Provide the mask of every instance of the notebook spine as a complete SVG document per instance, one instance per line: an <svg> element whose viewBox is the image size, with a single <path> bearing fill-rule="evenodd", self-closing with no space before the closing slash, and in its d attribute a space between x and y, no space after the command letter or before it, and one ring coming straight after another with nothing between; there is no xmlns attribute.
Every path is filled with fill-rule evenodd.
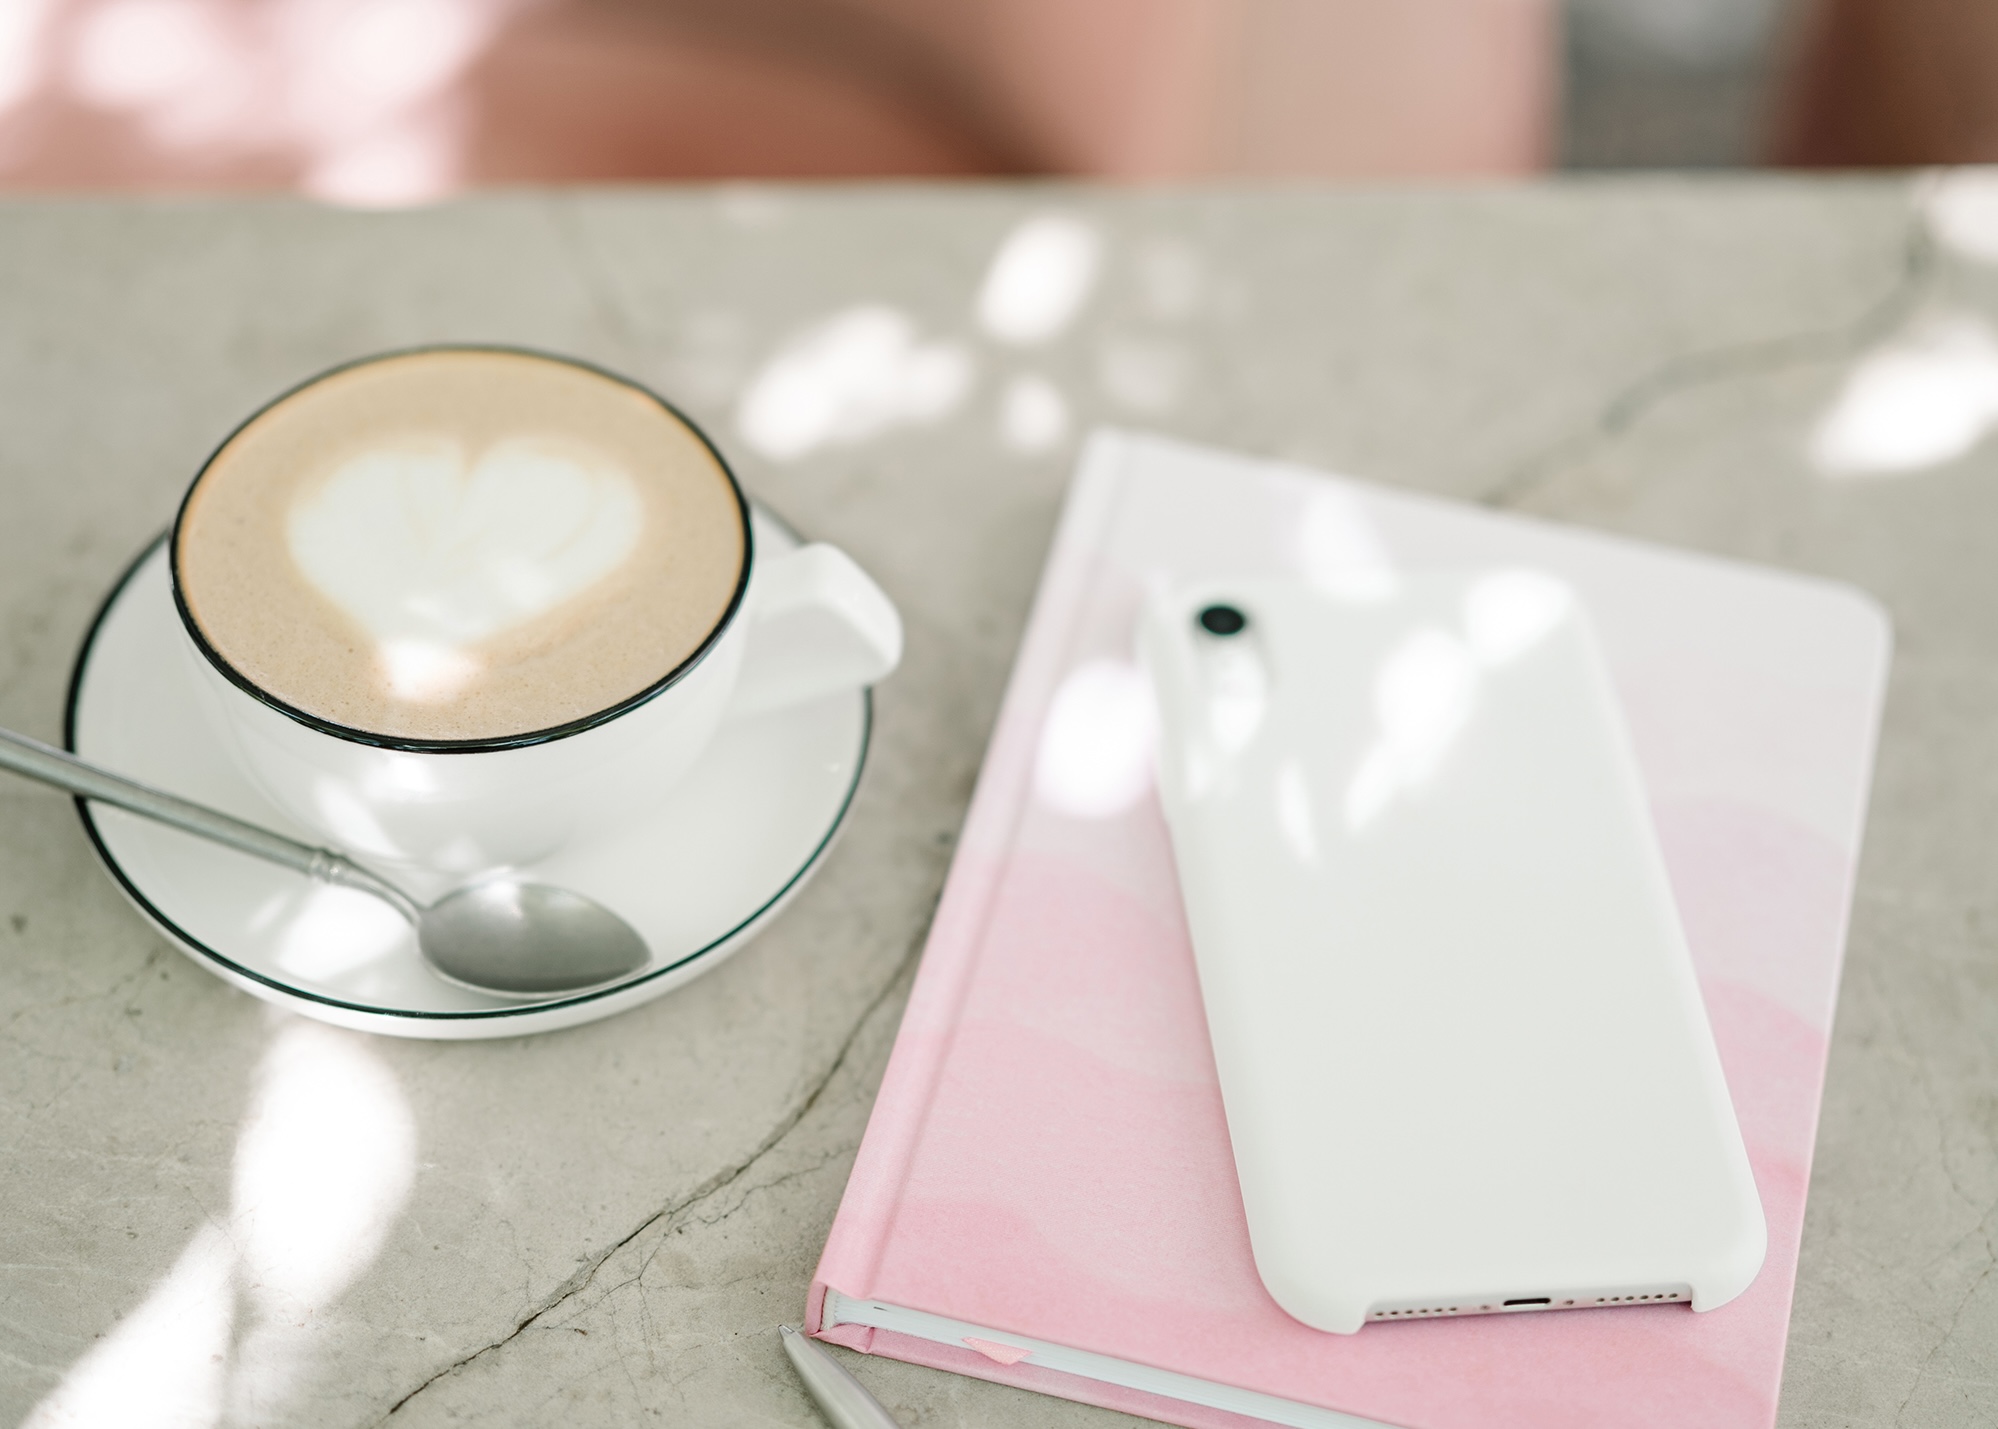
<svg viewBox="0 0 1998 1429"><path fill-rule="evenodd" d="M982 948L991 902L1007 865L1031 783L1039 729L1069 654L1075 614L1087 595L1096 553L1111 526L1129 439L1111 431L1092 434L1068 495L1019 650L880 1091L808 1297L807 1331L820 1334L826 1289L861 1297L870 1296L901 1194Z"/></svg>

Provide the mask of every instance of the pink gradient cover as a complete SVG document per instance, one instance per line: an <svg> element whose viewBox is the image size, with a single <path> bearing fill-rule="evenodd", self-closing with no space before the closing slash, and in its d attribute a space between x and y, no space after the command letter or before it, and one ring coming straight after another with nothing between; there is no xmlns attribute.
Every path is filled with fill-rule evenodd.
<svg viewBox="0 0 1998 1429"><path fill-rule="evenodd" d="M884 1330L821 1324L825 1289L1403 1426L1771 1425L1775 1413L1815 1129L1889 647L1887 623L1875 603L1848 588L1138 436L1102 432L1087 447L1063 517L895 1049L811 1293L809 1328L836 1343L1192 1425L1245 1425L1239 1417ZM1364 570L1530 564L1565 576L1587 599L1624 705L1770 1230L1765 1268L1745 1295L1706 1314L1672 1306L1375 1324L1350 1337L1316 1332L1287 1317L1264 1292L1252 1260L1166 833L1148 775L1152 714L1133 656L1134 616L1147 585L1159 579L1281 570L1332 580Z"/></svg>

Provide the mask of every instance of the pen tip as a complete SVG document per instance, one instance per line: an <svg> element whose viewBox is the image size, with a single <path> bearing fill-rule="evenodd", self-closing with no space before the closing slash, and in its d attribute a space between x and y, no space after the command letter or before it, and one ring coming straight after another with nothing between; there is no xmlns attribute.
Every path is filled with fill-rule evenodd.
<svg viewBox="0 0 1998 1429"><path fill-rule="evenodd" d="M800 1330L796 1327L786 1324L780 1324L778 1328L782 1337L787 1338L795 1337L800 1334Z"/></svg>

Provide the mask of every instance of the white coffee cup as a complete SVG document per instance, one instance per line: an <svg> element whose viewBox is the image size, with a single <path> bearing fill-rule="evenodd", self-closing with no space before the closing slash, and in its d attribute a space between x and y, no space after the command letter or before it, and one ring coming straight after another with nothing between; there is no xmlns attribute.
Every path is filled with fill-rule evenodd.
<svg viewBox="0 0 1998 1429"><path fill-rule="evenodd" d="M736 596L692 658L635 697L555 729L503 740L404 740L331 724L287 705L230 665L201 635L175 578L175 595L190 664L207 710L247 777L293 819L343 850L410 873L452 879L533 863L574 841L608 832L662 800L698 760L723 724L873 684L899 664L903 630L892 602L844 552L820 542L769 555L756 551L747 500L722 462L743 516L744 564Z"/></svg>

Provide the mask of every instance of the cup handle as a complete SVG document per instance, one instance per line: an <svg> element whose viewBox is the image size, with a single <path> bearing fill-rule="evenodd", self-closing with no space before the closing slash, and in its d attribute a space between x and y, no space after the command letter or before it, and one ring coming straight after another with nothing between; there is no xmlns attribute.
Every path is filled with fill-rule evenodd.
<svg viewBox="0 0 1998 1429"><path fill-rule="evenodd" d="M748 640L729 711L733 717L761 713L877 682L897 668L903 648L903 628L893 603L853 560L835 546L815 542L774 558L759 557L748 596L750 602Z"/></svg>

